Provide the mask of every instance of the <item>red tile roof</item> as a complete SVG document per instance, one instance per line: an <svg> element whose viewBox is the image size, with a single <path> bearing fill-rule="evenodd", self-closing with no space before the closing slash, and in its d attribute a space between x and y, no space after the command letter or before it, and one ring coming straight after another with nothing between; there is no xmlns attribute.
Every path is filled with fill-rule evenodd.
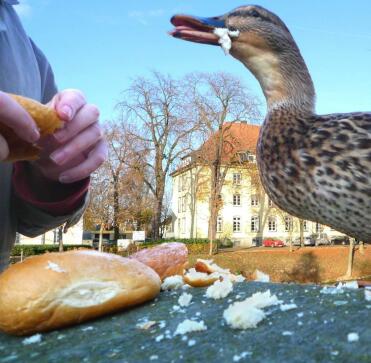
<svg viewBox="0 0 371 363"><path fill-rule="evenodd" d="M230 162L236 157L236 153L248 151L256 155L256 149L260 128L260 126L241 122L236 122L232 123L228 122L222 125L223 140L222 163ZM215 157L216 147L219 141L220 131L216 131L200 148L195 154L199 156L199 160L212 161Z"/></svg>

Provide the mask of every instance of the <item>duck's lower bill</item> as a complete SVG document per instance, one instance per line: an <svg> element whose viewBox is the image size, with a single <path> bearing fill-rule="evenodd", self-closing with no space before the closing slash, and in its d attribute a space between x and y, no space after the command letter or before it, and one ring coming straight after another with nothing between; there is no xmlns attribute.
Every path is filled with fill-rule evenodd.
<svg viewBox="0 0 371 363"><path fill-rule="evenodd" d="M199 43L213 45L219 45L219 37L216 35L214 33L215 28L226 26L225 25L223 20L216 18L204 18L196 17L185 15L174 15L171 19L171 23L176 27L168 33L175 38L179 38L183 40Z"/></svg>

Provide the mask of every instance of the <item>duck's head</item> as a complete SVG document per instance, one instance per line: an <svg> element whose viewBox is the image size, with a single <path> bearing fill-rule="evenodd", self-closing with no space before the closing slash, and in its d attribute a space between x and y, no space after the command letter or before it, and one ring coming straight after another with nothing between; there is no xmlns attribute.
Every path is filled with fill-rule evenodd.
<svg viewBox="0 0 371 363"><path fill-rule="evenodd" d="M235 9L221 16L206 18L184 15L176 15L171 18L171 22L176 28L169 33L174 37L193 42L214 45L221 45L223 32L230 35L229 45L226 44L231 55L242 62L255 76L261 84L264 93L270 106L287 101L299 93L303 96L297 101L312 109L314 101L314 91L312 82L299 50L290 32L282 20L276 15L262 7L254 5L247 5Z"/></svg>

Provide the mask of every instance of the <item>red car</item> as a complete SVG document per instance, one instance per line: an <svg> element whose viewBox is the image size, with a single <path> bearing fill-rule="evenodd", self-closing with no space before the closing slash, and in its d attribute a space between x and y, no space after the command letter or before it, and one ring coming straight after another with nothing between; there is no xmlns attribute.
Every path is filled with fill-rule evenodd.
<svg viewBox="0 0 371 363"><path fill-rule="evenodd" d="M282 241L277 239L264 239L262 245L265 247L284 247L285 245L286 244Z"/></svg>

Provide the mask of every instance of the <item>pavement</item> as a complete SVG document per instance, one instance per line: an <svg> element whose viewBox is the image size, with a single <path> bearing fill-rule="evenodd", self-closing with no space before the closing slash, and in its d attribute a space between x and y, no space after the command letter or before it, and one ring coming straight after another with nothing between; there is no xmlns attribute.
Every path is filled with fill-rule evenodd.
<svg viewBox="0 0 371 363"><path fill-rule="evenodd" d="M311 285L279 284L252 282L235 283L233 292L224 299L216 300L205 297L206 288L190 288L185 291L193 296L191 304L187 307L179 308L178 299L184 290L175 290L161 293L155 300L139 307L97 320L62 330L42 334L29 340L24 337L13 337L0 333L0 363L11 362L29 363L34 362L66 363L83 362L118 362L122 363L161 362L203 362L207 363L230 362L295 362L299 363L324 362L350 363L371 362L371 301L366 301L364 289L323 290L322 286ZM228 326L223 319L223 312L232 302L242 300L257 292L264 292L268 289L286 304L296 304L296 308L282 312L279 305L263 308L267 316L256 328L244 330L235 330ZM186 319L203 321L208 330L180 335L174 335L178 325ZM138 324L142 324L152 320L155 324L147 329L138 328Z"/></svg>

